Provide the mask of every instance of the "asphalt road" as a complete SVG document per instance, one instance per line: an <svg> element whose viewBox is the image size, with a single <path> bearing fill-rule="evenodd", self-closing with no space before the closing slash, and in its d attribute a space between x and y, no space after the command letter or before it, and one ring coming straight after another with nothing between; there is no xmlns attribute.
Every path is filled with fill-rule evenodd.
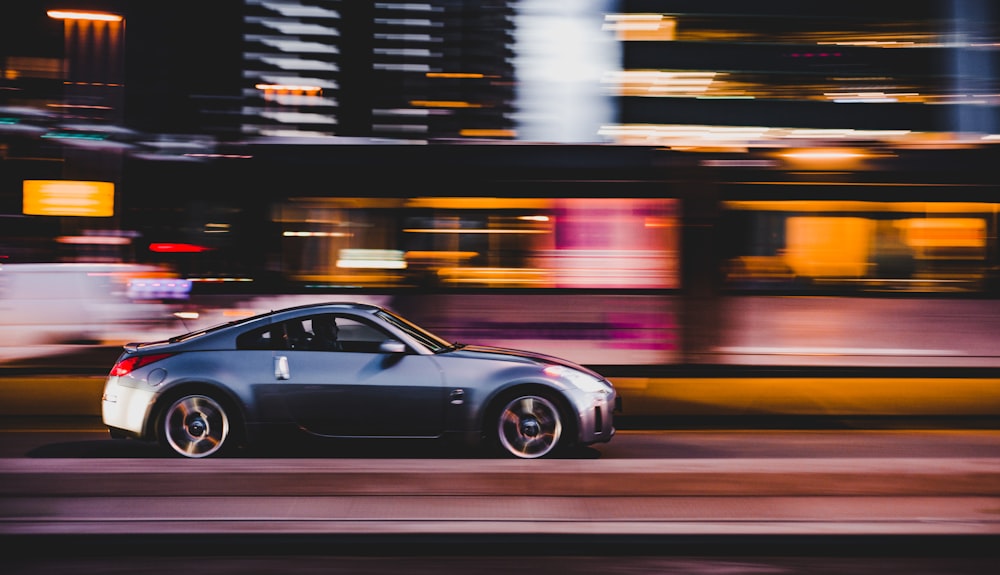
<svg viewBox="0 0 1000 575"><path fill-rule="evenodd" d="M657 422L644 419L622 421L618 433L611 443L573 454L577 458L633 459L810 458L1000 458L1000 428L982 425L974 418L941 422L917 419L857 420L850 418L811 419L773 420L773 427L714 427L706 423L675 428L647 427ZM98 416L7 416L0 419L0 458L155 458L166 457L154 446L132 441L113 441ZM449 445L426 442L376 442L294 443L277 440L243 457L290 458L475 458L480 455L473 451L455 450Z"/></svg>
<svg viewBox="0 0 1000 575"><path fill-rule="evenodd" d="M1000 430L624 430L609 444L564 459L529 461L494 459L433 445L358 443L301 447L277 444L264 451L226 459L193 461L164 457L149 446L109 438L94 419L6 421L0 434L0 531L7 546L6 573L208 573L498 573L542 569L568 573L836 573L993 574L1000 556Z"/></svg>
<svg viewBox="0 0 1000 575"><path fill-rule="evenodd" d="M376 533L581 534L607 533L642 535L685 534L1000 535L1000 430L863 430L623 431L609 444L550 459L528 461L487 457L481 452L454 448L449 444L402 442L279 443L231 458L192 460L168 457L148 444L109 438L96 421L85 421L74 428L63 425L4 428L0 470L0 496L4 502L0 532L11 534L234 534L245 533L336 534Z"/></svg>

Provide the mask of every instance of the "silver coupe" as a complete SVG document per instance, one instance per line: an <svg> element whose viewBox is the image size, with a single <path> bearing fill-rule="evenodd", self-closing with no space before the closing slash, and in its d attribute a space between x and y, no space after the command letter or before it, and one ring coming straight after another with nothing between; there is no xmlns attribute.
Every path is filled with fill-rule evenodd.
<svg viewBox="0 0 1000 575"><path fill-rule="evenodd" d="M469 445L493 448L500 454L521 458L539 458L574 447L609 442L614 435L613 413L621 408L613 383L595 372L575 363L538 353L448 342L383 307L358 303L324 303L289 308L242 319L159 341L127 344L107 378L102 400L102 417L112 436L158 442L171 453L194 459L224 454L259 444L285 428L324 438L457 438Z"/></svg>

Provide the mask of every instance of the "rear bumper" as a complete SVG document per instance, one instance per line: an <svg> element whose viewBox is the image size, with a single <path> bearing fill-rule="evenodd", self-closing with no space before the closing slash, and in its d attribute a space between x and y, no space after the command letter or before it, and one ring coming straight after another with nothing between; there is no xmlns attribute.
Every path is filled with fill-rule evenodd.
<svg viewBox="0 0 1000 575"><path fill-rule="evenodd" d="M102 418L105 425L136 437L142 437L144 432L149 409L153 402L154 396L154 391L121 385L117 376L111 376L106 382L102 398Z"/></svg>

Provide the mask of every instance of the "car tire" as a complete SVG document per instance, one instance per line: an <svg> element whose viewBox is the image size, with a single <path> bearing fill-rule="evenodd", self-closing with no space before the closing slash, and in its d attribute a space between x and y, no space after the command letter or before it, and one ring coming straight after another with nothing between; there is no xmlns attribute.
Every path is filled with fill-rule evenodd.
<svg viewBox="0 0 1000 575"><path fill-rule="evenodd" d="M496 446L503 455L527 459L540 458L557 452L565 442L565 434L568 428L564 423L563 412L559 409L557 400L549 394L533 390L508 396L500 403L501 407L495 419L494 434Z"/></svg>
<svg viewBox="0 0 1000 575"><path fill-rule="evenodd" d="M189 458L202 458L226 452L232 441L231 435L232 425L231 418L222 403L210 396L201 394L191 394L178 397L164 412L159 424L159 435L161 444L175 454Z"/></svg>

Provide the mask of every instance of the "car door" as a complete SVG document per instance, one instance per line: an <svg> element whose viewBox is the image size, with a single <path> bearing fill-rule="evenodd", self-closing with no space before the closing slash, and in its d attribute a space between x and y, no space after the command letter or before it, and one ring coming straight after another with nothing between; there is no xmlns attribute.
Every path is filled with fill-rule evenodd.
<svg viewBox="0 0 1000 575"><path fill-rule="evenodd" d="M391 336L375 326L354 318L337 316L340 346L338 350L329 350L308 345L275 354L276 377L283 378L281 392L290 415L301 428L313 434L338 437L437 437L443 432L446 402L442 376L432 357L414 354L386 353L379 351L379 344ZM308 318L304 323L306 336L312 336Z"/></svg>

